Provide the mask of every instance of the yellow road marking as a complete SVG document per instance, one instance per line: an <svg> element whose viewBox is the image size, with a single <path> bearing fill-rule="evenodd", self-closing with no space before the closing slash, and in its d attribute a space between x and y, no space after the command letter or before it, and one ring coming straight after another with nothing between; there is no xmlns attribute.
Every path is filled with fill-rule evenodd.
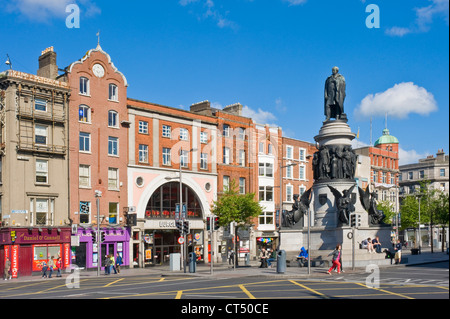
<svg viewBox="0 0 450 319"><path fill-rule="evenodd" d="M292 280L289 280L290 282L303 288L320 296L326 298L327 298L329 297L315 290L301 284Z"/></svg>
<svg viewBox="0 0 450 319"><path fill-rule="evenodd" d="M402 294L392 292L382 289L369 287L364 284L360 283L355 283L358 285L365 287L369 289L372 289L385 293L402 297L408 299L416 299Z"/></svg>
<svg viewBox="0 0 450 319"><path fill-rule="evenodd" d="M243 285L239 285L239 288L251 299L256 299Z"/></svg>
<svg viewBox="0 0 450 319"><path fill-rule="evenodd" d="M177 292L175 299L181 299L181 298L183 291L181 290Z"/></svg>
<svg viewBox="0 0 450 319"><path fill-rule="evenodd" d="M114 284L115 283L120 281L124 279L125 278L121 278L119 279L107 284L104 286L102 287L108 287Z"/></svg>

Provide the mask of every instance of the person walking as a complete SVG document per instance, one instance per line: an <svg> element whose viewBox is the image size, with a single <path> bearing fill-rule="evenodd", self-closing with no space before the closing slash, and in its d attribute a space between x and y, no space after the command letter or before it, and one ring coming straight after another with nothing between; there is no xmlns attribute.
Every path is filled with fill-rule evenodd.
<svg viewBox="0 0 450 319"><path fill-rule="evenodd" d="M110 269L111 261L108 255L105 255L104 263L105 275L109 275L110 273Z"/></svg>
<svg viewBox="0 0 450 319"><path fill-rule="evenodd" d="M402 247L401 241L398 239L394 249L395 249L395 264L400 264L401 261Z"/></svg>
<svg viewBox="0 0 450 319"><path fill-rule="evenodd" d="M47 273L46 273L48 268L47 264L44 259L41 263L42 271L42 278L47 278Z"/></svg>
<svg viewBox="0 0 450 319"><path fill-rule="evenodd" d="M54 266L54 262L53 260L54 256L51 256L51 257L48 262L47 265L48 265L49 273L49 277L47 278L51 278L53 271L53 269L55 265Z"/></svg>
<svg viewBox="0 0 450 319"><path fill-rule="evenodd" d="M338 273L340 274L341 270L340 272L341 262L340 264L341 256L341 246L342 245L338 244L333 252L328 255L329 256L333 255L332 256L332 265L328 271L326 272L330 275L331 275L331 271L335 268L337 268Z"/></svg>
<svg viewBox="0 0 450 319"><path fill-rule="evenodd" d="M4 280L12 279L11 278L11 262L9 258L7 257L5 262L4 275Z"/></svg>
<svg viewBox="0 0 450 319"><path fill-rule="evenodd" d="M110 259L110 264L111 270L114 270L114 273L117 274L117 271L115 265L114 255L112 254L111 253L109 257Z"/></svg>
<svg viewBox="0 0 450 319"><path fill-rule="evenodd" d="M117 252L116 263L116 268L118 273L120 273L120 268L123 263L123 260L119 253L120 252Z"/></svg>
<svg viewBox="0 0 450 319"><path fill-rule="evenodd" d="M61 273L62 263L62 258L60 257L58 257L58 259L56 263L57 273L56 277L62 277Z"/></svg>

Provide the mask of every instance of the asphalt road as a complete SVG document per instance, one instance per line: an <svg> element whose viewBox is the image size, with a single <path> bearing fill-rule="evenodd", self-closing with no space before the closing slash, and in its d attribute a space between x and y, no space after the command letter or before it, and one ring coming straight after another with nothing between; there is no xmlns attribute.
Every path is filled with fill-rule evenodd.
<svg viewBox="0 0 450 319"><path fill-rule="evenodd" d="M71 299L109 299L113 300L138 299L190 300L195 303L177 304L173 311L211 311L206 308L197 309L193 307L208 299L245 302L254 299L261 303L258 309L252 309L252 311L264 311L262 304L267 304L270 312L270 303L276 300L288 300L301 299L305 300L332 299L449 299L449 262L444 262L418 266L381 268L374 272L357 271L327 276L322 275L305 278L274 277L264 276L240 277L197 277L180 275L163 277L153 275L127 276L115 275L95 277L74 276L63 279L55 278L21 282L5 281L0 282L0 300L13 299L51 299L56 300ZM237 307L232 313L251 310ZM228 314L227 310L232 311L230 307L226 309L224 303L221 311ZM182 309L187 305L192 308ZM215 308L217 314L220 308Z"/></svg>

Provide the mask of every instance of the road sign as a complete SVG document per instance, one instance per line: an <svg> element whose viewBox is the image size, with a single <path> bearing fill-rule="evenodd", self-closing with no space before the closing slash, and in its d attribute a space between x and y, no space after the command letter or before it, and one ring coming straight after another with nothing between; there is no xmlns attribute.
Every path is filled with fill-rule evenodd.
<svg viewBox="0 0 450 319"><path fill-rule="evenodd" d="M178 239L178 242L181 246L183 244L185 240L184 241L184 237L180 236Z"/></svg>

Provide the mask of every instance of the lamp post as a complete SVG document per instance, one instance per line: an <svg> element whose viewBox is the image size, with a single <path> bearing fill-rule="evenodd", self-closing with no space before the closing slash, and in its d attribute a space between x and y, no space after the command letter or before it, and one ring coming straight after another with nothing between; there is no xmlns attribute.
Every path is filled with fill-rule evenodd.
<svg viewBox="0 0 450 319"><path fill-rule="evenodd" d="M100 276L101 258L101 247L100 228L100 197L102 196L102 192L98 190L95 190L95 195L97 207L97 233L96 237L97 251L97 276Z"/></svg>

